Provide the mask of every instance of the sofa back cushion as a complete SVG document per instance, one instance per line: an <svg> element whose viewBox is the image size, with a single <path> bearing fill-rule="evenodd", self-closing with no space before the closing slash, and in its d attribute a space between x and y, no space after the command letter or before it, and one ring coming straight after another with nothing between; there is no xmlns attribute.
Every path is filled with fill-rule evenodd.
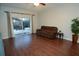
<svg viewBox="0 0 79 59"><path fill-rule="evenodd" d="M57 33L58 30L57 27L45 26L41 26L41 30L43 30L49 32Z"/></svg>

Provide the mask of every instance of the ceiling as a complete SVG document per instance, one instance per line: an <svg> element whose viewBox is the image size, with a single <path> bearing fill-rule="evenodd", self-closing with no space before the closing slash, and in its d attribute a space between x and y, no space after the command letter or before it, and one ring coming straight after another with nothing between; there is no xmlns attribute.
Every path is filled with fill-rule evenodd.
<svg viewBox="0 0 79 59"><path fill-rule="evenodd" d="M59 6L57 7L62 6L66 6L64 5L69 6L79 6L79 4L75 3L69 3L71 4L67 3L46 3L45 2L46 6L43 6L41 5L37 7L35 7L33 3L0 3L0 5L5 6L16 8L26 9L27 10L37 12L48 9L48 8L55 7Z"/></svg>
<svg viewBox="0 0 79 59"><path fill-rule="evenodd" d="M33 11L37 12L43 10L49 6L51 4L47 4L46 2L46 6L43 6L41 5L37 7L35 7L33 3L1 3L0 5L5 6L17 8L27 9L25 10Z"/></svg>

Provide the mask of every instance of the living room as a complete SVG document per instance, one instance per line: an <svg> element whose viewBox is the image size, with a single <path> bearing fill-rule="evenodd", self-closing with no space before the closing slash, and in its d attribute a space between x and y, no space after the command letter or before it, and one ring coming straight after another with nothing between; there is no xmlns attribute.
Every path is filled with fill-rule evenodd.
<svg viewBox="0 0 79 59"><path fill-rule="evenodd" d="M56 43L56 45L57 47L60 46L59 48L60 48L62 47L62 49L59 49L58 51L63 49L65 50L65 48L63 48L63 46L57 45L58 44L59 44L63 45L61 43L65 44L66 43L67 45L69 44L71 44L67 47L68 49L70 45L71 47L72 38L72 34L73 34L71 30L71 27L72 21L74 18L78 18L79 16L79 12L78 14L79 8L79 4L77 3L46 3L46 5L41 7L41 6L36 7L31 3L18 3L20 4L16 3L9 3L11 4L6 3L2 3L1 5L0 3L0 16L1 14L0 19L0 31L2 34L2 39L5 40L8 38L13 37L14 37L14 35L12 31L11 33L12 29L11 27L14 27L12 26L12 24L10 28L8 25L10 25L10 23L8 23L7 16L9 12L10 14L10 18L12 15L12 13L16 13L23 14L23 13L25 14L29 14L31 15L32 25L32 33L34 33L32 36L34 36L34 37L31 38L35 38L36 42L37 42L41 44L42 46L44 42L41 43L41 41L40 40L41 40L44 41L44 40L41 39L45 39L47 40L45 42L49 41L48 42L49 44L51 41L51 44L47 45L50 46L52 44L52 42L49 38L49 40L47 38L43 38L35 36L36 34L35 34L37 29L40 29L42 25L43 26L47 26L56 27L58 28L58 32L60 31L62 32L64 36L63 35L63 40L68 40L65 42L61 42L63 41L61 39L54 41L53 43ZM49 54L44 54L41 52L38 54L38 52L34 54L37 55L35 54L39 55L68 55L66 54L71 55L79 55L79 50L78 52L79 46L79 39L76 44L78 44L76 50L78 51L74 52L74 49L72 53L71 51L71 54L70 54L63 52L59 54L55 53L57 54L52 54L48 52L45 52ZM37 50L37 46L38 46L40 45L36 43L33 43L33 45L36 44L38 45L35 47ZM14 55L18 55L16 52ZM40 39L37 41L36 38ZM22 54L25 55L30 55L28 54ZM26 36L26 37L30 37L30 36ZM9 55L11 54L7 54L5 55ZM21 45L23 43L22 41ZM38 50L40 51L39 48ZM68 41L68 43L66 42ZM46 44L48 43L44 43ZM64 45L65 47L66 45ZM50 50L49 48L48 50ZM16 47L17 49L17 46ZM56 42L57 41L57 43Z"/></svg>

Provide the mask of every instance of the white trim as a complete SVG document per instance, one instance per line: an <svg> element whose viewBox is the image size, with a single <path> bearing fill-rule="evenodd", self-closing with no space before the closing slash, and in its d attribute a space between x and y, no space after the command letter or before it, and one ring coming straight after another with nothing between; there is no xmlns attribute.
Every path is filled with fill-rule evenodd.
<svg viewBox="0 0 79 59"><path fill-rule="evenodd" d="M73 41L69 38L63 38L66 40Z"/></svg>
<svg viewBox="0 0 79 59"><path fill-rule="evenodd" d="M72 41L72 39L70 38L63 38L66 40ZM79 43L79 40L76 42Z"/></svg>
<svg viewBox="0 0 79 59"><path fill-rule="evenodd" d="M34 14L24 13L19 12L15 12L3 11L6 13L11 13L18 14L29 15L36 16Z"/></svg>

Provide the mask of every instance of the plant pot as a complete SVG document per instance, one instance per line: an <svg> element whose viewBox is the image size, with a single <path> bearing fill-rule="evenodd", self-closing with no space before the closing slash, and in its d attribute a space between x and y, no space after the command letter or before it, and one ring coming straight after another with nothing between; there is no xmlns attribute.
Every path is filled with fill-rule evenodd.
<svg viewBox="0 0 79 59"><path fill-rule="evenodd" d="M74 35L76 34L72 35L72 43L77 43L78 37L78 35Z"/></svg>

